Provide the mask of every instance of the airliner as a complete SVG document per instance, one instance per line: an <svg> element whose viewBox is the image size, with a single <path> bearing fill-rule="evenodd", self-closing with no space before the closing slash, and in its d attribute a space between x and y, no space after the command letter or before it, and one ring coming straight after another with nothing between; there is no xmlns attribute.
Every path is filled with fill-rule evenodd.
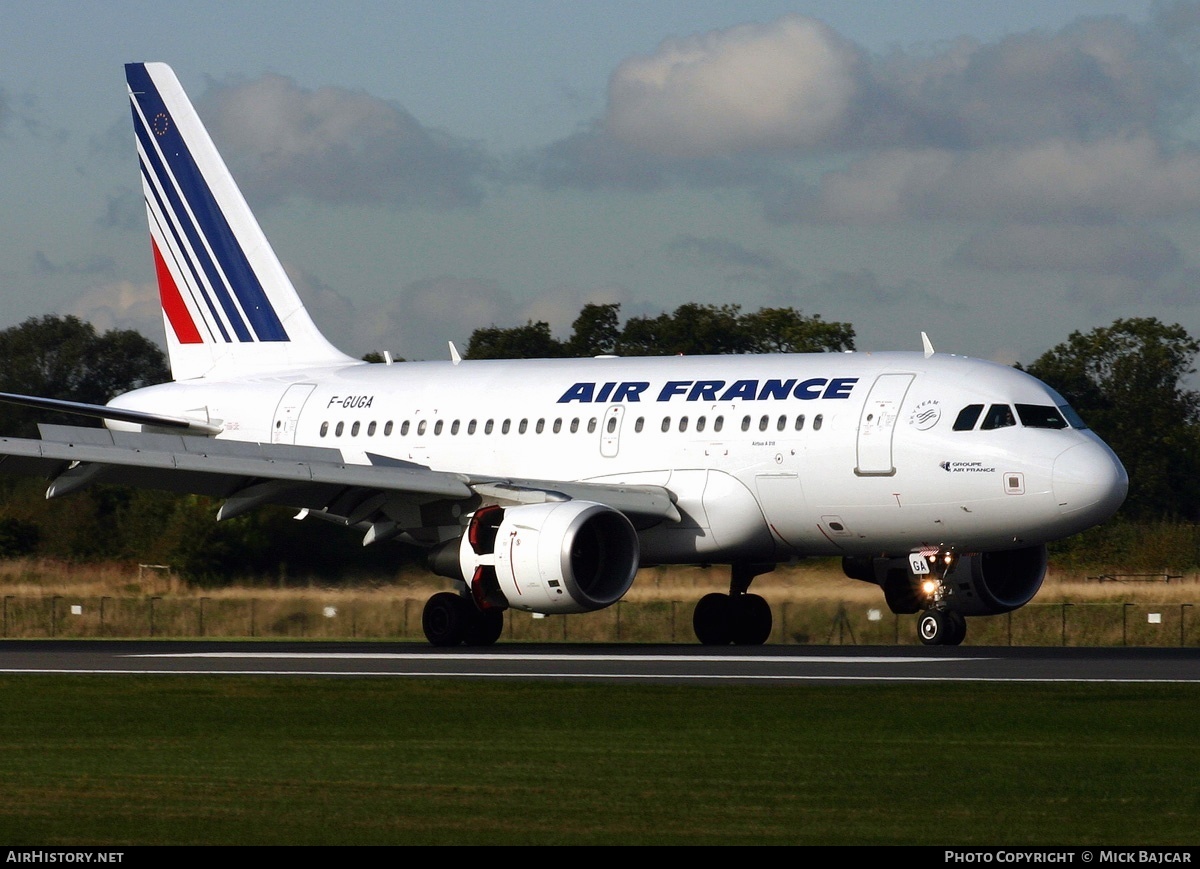
<svg viewBox="0 0 1200 869"><path fill-rule="evenodd" d="M693 609L695 638L705 645L763 645L772 634L772 608L750 585L774 567L810 557L839 557L847 576L877 585L893 613L918 614L917 634L925 645L957 645L966 638L966 618L1010 612L1032 600L1047 573L1047 544L1109 520L1125 499L1129 479L1119 459L1052 388L1012 367L935 350L925 334L919 351L513 360L464 360L450 342L445 361L367 363L345 355L322 337L173 72L163 63L133 63L125 70L173 381L128 392L101 406L7 394L6 401L100 418L104 428L42 425L39 439L0 439L0 472L46 475L51 498L100 482L208 495L220 501L218 521L267 504L286 505L307 521L328 520L360 530L364 545L395 539L424 547L429 568L456 588L431 595L423 611L423 632L433 646L490 645L502 636L505 611L564 615L600 610L622 600L642 567L675 564L729 565L729 591L704 595Z"/></svg>

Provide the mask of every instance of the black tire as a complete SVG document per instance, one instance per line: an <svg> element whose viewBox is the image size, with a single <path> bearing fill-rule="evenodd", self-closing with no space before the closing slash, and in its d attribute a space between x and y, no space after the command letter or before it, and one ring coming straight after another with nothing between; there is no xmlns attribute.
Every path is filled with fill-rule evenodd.
<svg viewBox="0 0 1200 869"><path fill-rule="evenodd" d="M951 611L946 613L948 625L948 630L944 645L958 646L965 640L967 632L967 624L965 618L959 613Z"/></svg>
<svg viewBox="0 0 1200 869"><path fill-rule="evenodd" d="M758 595L747 593L730 598L730 617L732 642L737 645L762 645L769 639L773 624L771 608L765 599Z"/></svg>
<svg viewBox="0 0 1200 869"><path fill-rule="evenodd" d="M504 625L503 610L497 609L490 609L484 611L472 610L465 633L464 641L467 646L488 646L494 644L501 636Z"/></svg>
<svg viewBox="0 0 1200 869"><path fill-rule="evenodd" d="M693 614L693 628L698 641L705 645L728 645L732 640L732 609L729 595L720 593L711 593L701 598L697 604Z"/></svg>
<svg viewBox="0 0 1200 869"><path fill-rule="evenodd" d="M948 635L952 632L946 613L936 610L928 610L920 618L918 625L918 632L922 643L929 646L946 644Z"/></svg>
<svg viewBox="0 0 1200 869"><path fill-rule="evenodd" d="M460 645L466 637L470 613L468 608L474 609L472 604L453 592L441 592L432 596L427 602L423 611L422 624L426 638L433 646L446 647Z"/></svg>

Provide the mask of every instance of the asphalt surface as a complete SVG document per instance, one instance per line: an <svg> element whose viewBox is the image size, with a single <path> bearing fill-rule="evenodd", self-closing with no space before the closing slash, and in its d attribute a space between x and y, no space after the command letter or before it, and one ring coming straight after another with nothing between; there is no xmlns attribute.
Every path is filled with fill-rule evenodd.
<svg viewBox="0 0 1200 869"><path fill-rule="evenodd" d="M500 644L486 648L439 649L416 643L39 640L0 640L0 674L159 674L425 678L692 683L833 684L904 682L1200 682L1200 648L1091 648L783 646L713 647L680 645Z"/></svg>

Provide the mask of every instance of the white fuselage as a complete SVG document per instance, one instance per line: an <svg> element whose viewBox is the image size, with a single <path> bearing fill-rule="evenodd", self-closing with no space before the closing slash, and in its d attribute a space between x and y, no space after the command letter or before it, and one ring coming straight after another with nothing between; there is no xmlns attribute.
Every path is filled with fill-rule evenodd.
<svg viewBox="0 0 1200 869"><path fill-rule="evenodd" d="M1122 501L1127 485L1126 473L1110 450L1088 429L1008 425L954 429L963 407L982 405L982 417L999 406L1055 408L1064 401L1038 380L1005 366L951 354L872 353L362 364L252 378L176 382L129 393L112 404L220 421L227 439L337 447L348 461L366 463L368 452L469 476L658 485L671 490L683 520L642 531L642 563L750 560L772 562L808 555L904 553L923 546L976 550L1016 548L1068 536L1107 519Z"/></svg>

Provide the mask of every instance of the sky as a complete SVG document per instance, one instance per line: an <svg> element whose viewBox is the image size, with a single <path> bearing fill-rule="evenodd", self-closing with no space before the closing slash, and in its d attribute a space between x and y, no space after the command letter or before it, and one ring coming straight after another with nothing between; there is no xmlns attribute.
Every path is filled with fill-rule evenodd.
<svg viewBox="0 0 1200 869"><path fill-rule="evenodd" d="M76 315L105 329L129 327L163 340L124 78L126 61L164 61L174 68L319 327L352 356L383 350L407 359L444 359L477 328L545 321L563 339L583 304L619 302L622 317L656 315L687 303L788 308L853 325L858 350L920 349L923 330L938 350L1026 365L1070 336L1132 317L1154 317L1200 335L1200 3L1092 0L814 0L453 0L190 2L0 2L0 329L43 315Z"/></svg>

